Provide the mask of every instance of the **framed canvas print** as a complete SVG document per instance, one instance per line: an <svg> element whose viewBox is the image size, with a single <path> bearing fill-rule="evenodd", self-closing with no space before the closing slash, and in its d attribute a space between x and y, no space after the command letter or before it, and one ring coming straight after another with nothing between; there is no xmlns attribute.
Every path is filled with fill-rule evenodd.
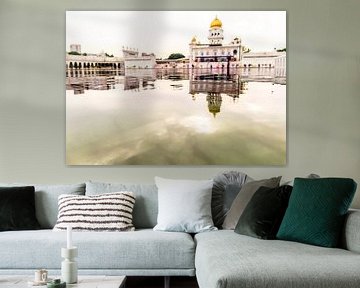
<svg viewBox="0 0 360 288"><path fill-rule="evenodd" d="M255 165L286 165L286 11L66 11L66 161L68 165Z"/></svg>

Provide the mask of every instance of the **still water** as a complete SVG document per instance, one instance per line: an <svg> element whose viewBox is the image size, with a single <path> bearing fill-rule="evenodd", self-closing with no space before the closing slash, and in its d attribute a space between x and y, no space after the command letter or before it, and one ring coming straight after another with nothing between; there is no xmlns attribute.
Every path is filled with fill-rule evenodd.
<svg viewBox="0 0 360 288"><path fill-rule="evenodd" d="M269 68L259 69L253 68L226 75L218 71L159 70L151 69L121 72L117 71L68 71L66 79L66 156L68 165L126 165L130 164L161 165L209 165L213 164L228 165L286 165L286 87L284 78L275 78L273 69Z"/></svg>

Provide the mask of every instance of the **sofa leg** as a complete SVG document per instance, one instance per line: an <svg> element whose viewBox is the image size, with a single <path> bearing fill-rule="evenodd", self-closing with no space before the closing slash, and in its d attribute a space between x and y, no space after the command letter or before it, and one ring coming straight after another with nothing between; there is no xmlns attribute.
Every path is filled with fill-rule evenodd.
<svg viewBox="0 0 360 288"><path fill-rule="evenodd" d="M164 288L170 288L170 276L164 276Z"/></svg>

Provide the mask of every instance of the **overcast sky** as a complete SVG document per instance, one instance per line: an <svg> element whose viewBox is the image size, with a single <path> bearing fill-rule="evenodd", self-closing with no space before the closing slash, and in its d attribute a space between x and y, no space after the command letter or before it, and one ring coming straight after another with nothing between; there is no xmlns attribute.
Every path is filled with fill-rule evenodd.
<svg viewBox="0 0 360 288"><path fill-rule="evenodd" d="M97 53L103 51L116 56L122 56L122 46L136 48L141 52L154 53L157 58L167 58L171 53L178 52L188 56L189 50L189 43L194 35L202 43L209 43L207 38L211 21L217 16L222 21L224 33L224 44L230 42L236 35L242 39L242 43L253 51L271 51L275 48L286 48L286 11L280 11L66 11L66 50L69 51L70 44L81 44L82 52Z"/></svg>

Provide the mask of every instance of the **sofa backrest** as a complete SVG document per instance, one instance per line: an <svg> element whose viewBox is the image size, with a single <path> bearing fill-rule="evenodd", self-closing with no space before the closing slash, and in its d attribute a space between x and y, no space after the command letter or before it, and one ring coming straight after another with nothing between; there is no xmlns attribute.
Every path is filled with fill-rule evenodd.
<svg viewBox="0 0 360 288"><path fill-rule="evenodd" d="M105 193L125 191L130 191L134 193L136 198L135 204L133 212L133 223L136 229L143 228L153 228L157 224L158 204L158 192L157 188L155 184L130 184L112 183L94 182L88 181L90 182L86 182L86 195L96 195Z"/></svg>

